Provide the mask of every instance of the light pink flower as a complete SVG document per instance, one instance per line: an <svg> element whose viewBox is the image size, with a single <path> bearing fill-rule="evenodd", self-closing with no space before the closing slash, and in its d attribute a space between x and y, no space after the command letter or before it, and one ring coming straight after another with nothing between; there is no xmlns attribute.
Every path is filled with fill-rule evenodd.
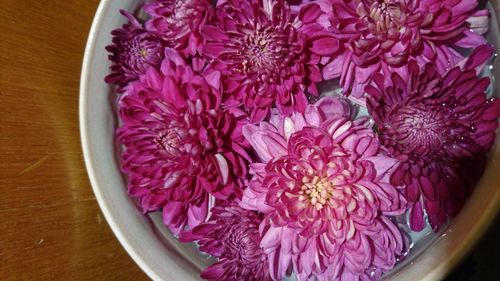
<svg viewBox="0 0 500 281"><path fill-rule="evenodd" d="M377 126L379 139L393 157L397 158L401 163L392 175L391 182L396 185L404 185L406 189L406 197L411 205L410 222L412 230L419 231L425 227L424 209L435 232L460 210L465 202L468 185L475 183L469 179L476 179L482 172L479 165L479 169L464 169L463 165L470 167L477 159L481 160L494 142L500 109L500 100L496 99L487 100L485 92L490 84L489 78L479 78L477 74L492 55L493 49L487 46L478 47L462 66L453 68L442 76L437 71L434 64L428 64L421 70L415 61L410 61L408 80L395 73L390 76L390 84L382 74L375 74L373 86L368 86L366 90L369 95L367 101L368 109Z"/></svg>
<svg viewBox="0 0 500 281"><path fill-rule="evenodd" d="M484 10L477 11L478 0L444 0L327 0L332 4L328 11L331 15L330 31L338 38L341 44L339 54L323 71L325 79L330 79L340 77L340 83L343 87L346 94L350 92L355 100L363 103L364 87L369 84L375 73L381 73L387 77L392 72L396 72L404 79L408 79L408 59L414 59L421 66L429 62L435 64L438 72L442 75L464 58L457 50L474 48L487 42L480 33L484 33L487 29L488 23L488 12Z"/></svg>
<svg viewBox="0 0 500 281"><path fill-rule="evenodd" d="M234 200L232 203L222 203L211 209L211 215L208 221L196 227L190 232L181 233L180 240L184 242L198 241L200 251L207 253L219 260L216 263L210 266L201 273L201 277L208 280L219 281L270 281L267 256L264 252L260 245L261 238L258 229L259 224L262 220L262 214L240 208Z"/></svg>
<svg viewBox="0 0 500 281"><path fill-rule="evenodd" d="M349 280L370 279L369 270L374 267L385 271L392 268L403 249L403 238L399 230L386 216L402 214L405 210L405 200L389 182L392 167L396 164L396 160L385 155L365 118L351 121L352 114L346 101L336 97L326 97L307 107L303 114L295 112L289 117L273 114L269 122L262 122L258 125L245 125L242 132L258 155L260 162L251 164L252 180L245 192L240 206L265 213L265 218L260 227L262 238L261 245L268 255L271 274L274 280L281 280L291 263L299 280Z"/></svg>
<svg viewBox="0 0 500 281"><path fill-rule="evenodd" d="M128 188L131 195L139 198L144 212L153 211L163 208L164 223L176 234L183 230L186 224L193 227L204 221L209 209L209 202L213 200L212 196L222 199L241 196L240 187L247 174L247 162L249 157L245 151L245 143L241 131L241 126L246 123L246 115L235 110L227 111L220 107L219 79L221 75L216 71L205 70L205 76L196 75L175 50L167 48L160 72L150 67L139 80L129 85L119 103L122 124L118 131L118 137L124 148L122 170L128 177Z"/></svg>
<svg viewBox="0 0 500 281"><path fill-rule="evenodd" d="M167 46L175 49L185 55L193 56L197 54L203 42L199 29L200 25L204 23L209 15L212 11L210 0L154 0L144 6L144 11L152 17L146 23L146 27L149 31L154 33L161 37L166 42Z"/></svg>
<svg viewBox="0 0 500 281"><path fill-rule="evenodd" d="M334 36L326 32L325 28L317 22L322 14L320 7L313 3L303 6L297 16L292 16L289 6L282 0L254 0L248 1L229 0L219 2L216 8L214 20L201 29L206 42L202 50L204 55L214 60L213 67L223 72L223 83L226 94L224 101L226 106L236 107L242 106L249 112L253 121L258 122L267 116L271 107L275 104L282 114L288 115L294 110L303 112L308 102L305 94L318 95L316 83L322 80L320 67L323 58L328 58L337 51L337 41Z"/></svg>

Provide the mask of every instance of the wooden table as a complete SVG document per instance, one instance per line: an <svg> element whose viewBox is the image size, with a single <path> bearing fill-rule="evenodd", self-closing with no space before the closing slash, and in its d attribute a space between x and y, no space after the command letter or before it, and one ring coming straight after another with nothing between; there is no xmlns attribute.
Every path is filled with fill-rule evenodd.
<svg viewBox="0 0 500 281"><path fill-rule="evenodd" d="M94 0L37 1L33 0L0 0L0 191L0 280L148 280L146 276L135 264L120 245L108 226L96 202L86 174L81 151L78 120L79 77L84 48L91 22L99 1Z"/></svg>
<svg viewBox="0 0 500 281"><path fill-rule="evenodd" d="M129 257L112 234L99 209L89 184L83 162L79 138L77 105L80 69L85 42L92 18L98 4L98 0L37 1L33 0L0 0L0 191L0 280L147 280L146 276ZM482 244L480 253L489 253L479 261L481 272L490 271L499 275L498 265L487 256L495 256L498 263L499 248L492 252L488 244ZM500 234L498 224L486 241L499 245L497 238ZM479 280L485 281L484 273Z"/></svg>

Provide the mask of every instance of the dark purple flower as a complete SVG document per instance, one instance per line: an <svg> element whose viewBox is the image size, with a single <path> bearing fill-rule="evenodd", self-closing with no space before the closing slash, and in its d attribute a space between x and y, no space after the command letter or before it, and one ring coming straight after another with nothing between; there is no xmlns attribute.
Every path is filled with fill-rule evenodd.
<svg viewBox="0 0 500 281"><path fill-rule="evenodd" d="M128 13L122 10L121 13L128 18L129 22L118 29L112 30L112 44L105 48L110 54L108 59L112 62L111 73L104 79L107 83L119 85L118 91L122 92L124 87L131 81L136 80L140 74L144 74L147 68L151 66L158 67L162 60L164 47L160 38L144 29L139 21L134 17Z"/></svg>
<svg viewBox="0 0 500 281"><path fill-rule="evenodd" d="M455 216L463 205L466 195L466 184L462 179L470 176L457 174L458 169L465 172L461 165L464 161L469 162L489 151L494 141L498 118L500 114L500 99L487 99L485 93L490 83L489 78L479 78L476 73L490 57L493 51L490 47L480 46L461 66L457 66L441 76L433 64L427 64L421 71L415 61L410 61L408 80L404 79L397 73L393 73L388 81L380 73L374 76L374 85L366 88L368 94L367 107L377 126L379 139L393 157L397 158L401 163L392 175L391 182L396 185L406 185L406 197L411 205L410 223L413 230L420 231L424 226L423 212L425 208L430 223L435 231L451 217ZM481 167L481 164L473 165L469 163L472 167Z"/></svg>
<svg viewBox="0 0 500 281"><path fill-rule="evenodd" d="M382 73L387 76L392 72L396 72L404 79L408 78L408 60L415 60L421 68L425 63L434 63L438 72L442 75L465 57L458 50L474 48L486 43L486 39L481 35L488 27L488 10L478 10L478 0L317 0L322 3L329 2L330 6L328 11L331 15L330 31L340 40L340 51L333 61L324 70L325 80L340 77L340 82L346 93L351 92L351 97L360 102L364 102L364 87L370 83L374 73Z"/></svg>
<svg viewBox="0 0 500 281"><path fill-rule="evenodd" d="M175 49L183 54L193 56L197 54L203 42L199 28L202 23L206 20L207 14L211 13L212 8L209 0L154 0L144 6L144 11L152 17L146 23L146 28L150 31L155 33L159 36L166 42L167 46Z"/></svg>
<svg viewBox="0 0 500 281"><path fill-rule="evenodd" d="M243 182L247 174L247 162L249 158L245 150L245 144L240 127L248 122L245 114L236 110L224 110L220 105L219 79L220 72L207 70L203 77L192 70L175 50L166 47L160 72L151 66L138 80L127 87L125 93L119 102L122 125L118 131L118 138L125 148L123 155L123 171L129 178L128 187L131 195L139 198L142 207L145 212L157 210L163 208L164 223L176 234L183 230L186 224L193 227L204 221L208 213L210 202L215 198L223 199L240 196Z"/></svg>
<svg viewBox="0 0 500 281"><path fill-rule="evenodd" d="M211 216L208 221L181 235L180 240L186 242L197 240L200 246L200 250L213 256L219 260L202 272L201 276L207 280L222 281L270 281L267 256L264 251L260 246L261 238L259 234L259 225L262 220L262 215L256 212L242 209L234 203L230 204L226 204L217 206L211 209Z"/></svg>
<svg viewBox="0 0 500 281"><path fill-rule="evenodd" d="M323 57L332 55L337 49L337 40L331 35L317 22L322 13L320 7L313 3L303 6L296 16L292 16L290 8L284 1L260 0L243 1L235 0L229 0L218 3L213 21L201 29L206 42L203 48L203 54L214 60L213 67L223 72L223 83L226 94L224 102L227 106L242 106L250 113L252 121L258 122L266 117L270 109L274 104L283 114L288 115L294 110L303 112L308 102L305 94L319 95L315 83L322 80L319 66Z"/></svg>

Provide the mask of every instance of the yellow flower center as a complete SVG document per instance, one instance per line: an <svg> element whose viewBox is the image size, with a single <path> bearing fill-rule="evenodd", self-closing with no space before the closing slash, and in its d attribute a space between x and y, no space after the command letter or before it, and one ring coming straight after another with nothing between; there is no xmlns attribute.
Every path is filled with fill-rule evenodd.
<svg viewBox="0 0 500 281"><path fill-rule="evenodd" d="M142 57L147 57L148 53L148 50L144 48L141 48L139 51L139 55Z"/></svg>
<svg viewBox="0 0 500 281"><path fill-rule="evenodd" d="M400 22L402 15L404 12L404 6L397 1L389 0L390 1L384 0L383 1L379 0L380 1L374 1L370 8L370 16L374 21L376 25L376 31L381 32L387 31L389 27L394 26L400 27Z"/></svg>
<svg viewBox="0 0 500 281"><path fill-rule="evenodd" d="M322 177L316 176L312 177L304 176L302 180L302 185L301 190L299 193L302 200L308 198L311 204L318 210L322 209L325 204L334 196L335 190L333 185L327 177Z"/></svg>

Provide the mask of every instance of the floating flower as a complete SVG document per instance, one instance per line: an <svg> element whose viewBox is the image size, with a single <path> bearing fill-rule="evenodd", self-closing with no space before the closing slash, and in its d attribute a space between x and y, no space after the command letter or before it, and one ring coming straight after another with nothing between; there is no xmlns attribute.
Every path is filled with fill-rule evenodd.
<svg viewBox="0 0 500 281"><path fill-rule="evenodd" d="M221 281L237 281L241 280L252 281L270 281L267 256L264 252L260 245L261 238L259 234L258 227L262 219L262 215L256 212L243 209L233 202L229 204L220 205L211 209L211 215L208 221L196 227L190 232L184 233L180 236L180 240L184 242L189 242L198 240L199 248L202 251L218 258L217 262L209 267L201 273L201 277L208 280Z"/></svg>
<svg viewBox="0 0 500 281"><path fill-rule="evenodd" d="M269 122L262 122L258 125L245 125L242 132L256 152L261 162L251 164L252 180L245 191L240 206L247 209L257 210L266 214L260 228L262 238L261 245L268 255L271 274L274 280L281 280L291 263L299 280L308 280L315 277L319 280L345 280L372 279L368 272L373 266L385 271L392 268L403 249L403 238L398 228L386 216L403 214L406 204L396 188L389 183L391 169L396 163L395 159L385 156L365 118L350 121L351 113L345 100L333 97L326 97L307 107L304 114L295 112L289 118L274 113Z"/></svg>
<svg viewBox="0 0 500 281"><path fill-rule="evenodd" d="M305 94L319 95L315 83L321 81L322 77L319 67L322 58L334 54L337 49L337 40L317 22L323 12L317 4L311 3L302 7L297 16L292 17L289 6L283 1L261 0L244 1L228 0L218 4L213 21L201 29L206 42L203 48L203 54L214 60L213 67L223 72L223 84L227 94L224 101L227 106L243 106L245 110L249 111L254 122L262 120L267 116L271 107L275 104L283 114L288 115L294 110L303 112L308 102Z"/></svg>
<svg viewBox="0 0 500 281"><path fill-rule="evenodd" d="M219 86L220 73L214 71L205 73L205 77L195 74L178 53L167 47L160 72L150 67L139 80L131 84L119 102L121 119L123 124L118 131L119 140L126 148L123 154L123 171L129 178L129 194L140 198L141 206L145 212L163 208L164 223L176 234L183 230L186 223L192 228L205 220L212 197L224 199L230 196L238 196L240 186L247 173L246 162L249 158L245 151L241 127L246 121L246 116L235 110L229 111L221 109Z"/></svg>
<svg viewBox="0 0 500 281"><path fill-rule="evenodd" d="M147 68L151 66L158 67L162 60L163 46L160 38L144 29L139 21L135 17L124 11L119 11L130 21L121 28L112 31L112 44L105 48L110 54L108 59L112 62L111 73L104 78L107 83L119 85L118 91L122 92L124 87L130 82L138 79L139 75L144 74Z"/></svg>
<svg viewBox="0 0 500 281"><path fill-rule="evenodd" d="M447 222L447 218L455 216L463 205L466 195L466 187L461 178L477 178L477 174L461 175L456 172L458 168L463 174L467 170L459 168L463 161L469 162L487 152L494 142L497 120L500 114L500 100L488 100L485 93L490 83L489 78L479 78L475 72L490 58L493 51L490 47L480 46L461 67L456 67L447 72L444 76L440 75L434 64L427 64L421 71L416 61L410 61L408 78L395 73L390 76L390 83L380 74L375 74L374 85L366 88L368 95L367 103L369 111L376 123L379 139L393 157L397 158L401 163L392 175L391 182L396 185L406 185L406 197L411 205L410 222L412 230L420 232L424 227L423 209L427 213L429 221L435 231L442 225ZM476 173L479 169L470 169Z"/></svg>
<svg viewBox="0 0 500 281"><path fill-rule="evenodd" d="M413 58L420 66L430 62L435 64L438 72L442 75L464 58L458 51L461 48L474 48L487 42L480 34L473 31L485 32L488 25L488 12L484 10L477 11L478 1L444 0L328 0L331 4L330 12L331 16L330 30L340 41L340 51L338 56L328 65L324 69L325 80L340 77L340 82L347 94L351 90L352 98L364 104L364 87L370 83L371 79L375 73L381 73L387 77L392 72L397 72L404 79L408 79L408 61Z"/></svg>
<svg viewBox="0 0 500 281"><path fill-rule="evenodd" d="M144 6L144 11L152 17L146 23L146 28L150 31L155 33L166 41L167 46L173 48L186 55L194 56L199 50L203 42L199 28L205 21L212 8L209 0L154 0Z"/></svg>

